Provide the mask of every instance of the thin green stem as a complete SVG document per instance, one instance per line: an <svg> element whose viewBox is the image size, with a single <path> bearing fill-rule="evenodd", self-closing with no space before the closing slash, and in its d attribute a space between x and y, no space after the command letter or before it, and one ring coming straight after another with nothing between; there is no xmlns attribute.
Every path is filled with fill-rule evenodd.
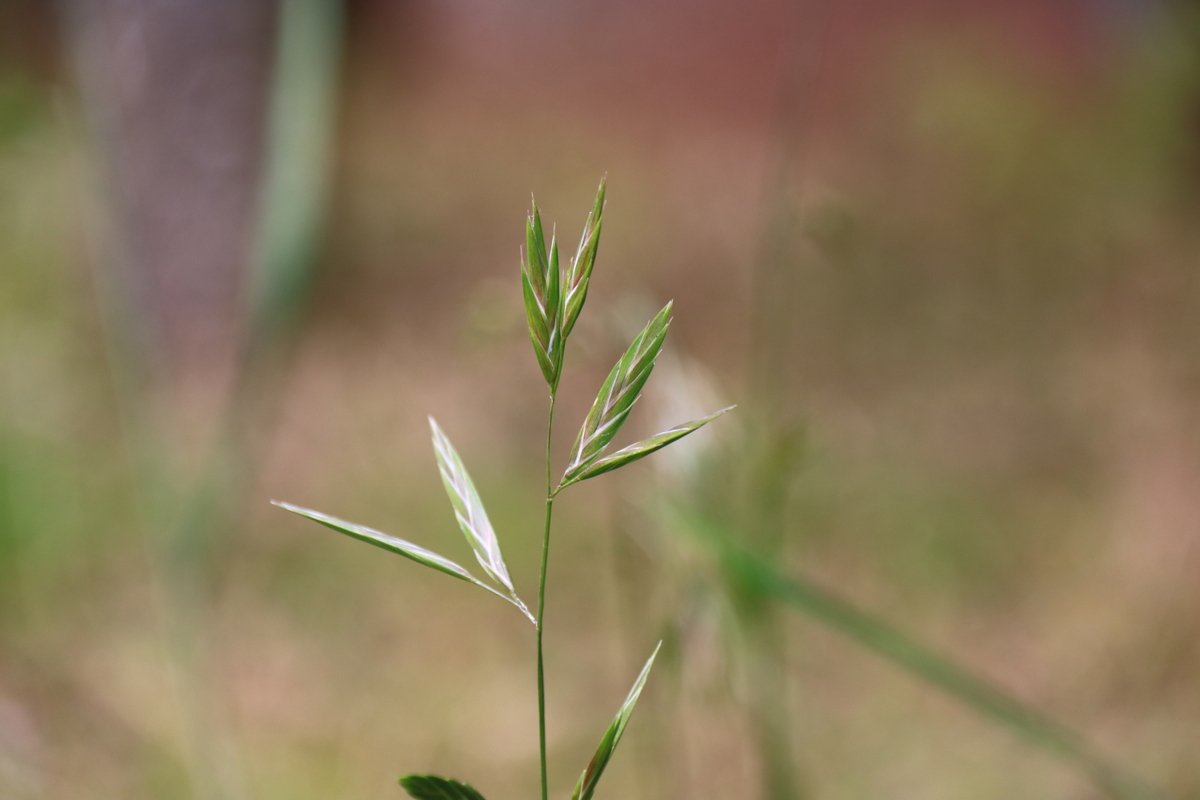
<svg viewBox="0 0 1200 800"><path fill-rule="evenodd" d="M554 493L551 471L551 446L556 394L552 389L550 396L545 448L546 480L545 518L539 579L538 606L536 621L538 715L539 729L540 779L542 800L548 800L545 694L543 651L543 634L545 603L545 593Z"/></svg>

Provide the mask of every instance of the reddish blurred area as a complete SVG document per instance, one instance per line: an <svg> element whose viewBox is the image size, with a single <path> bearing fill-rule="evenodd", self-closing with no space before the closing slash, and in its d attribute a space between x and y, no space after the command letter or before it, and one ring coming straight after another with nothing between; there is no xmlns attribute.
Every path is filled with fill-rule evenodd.
<svg viewBox="0 0 1200 800"><path fill-rule="evenodd" d="M579 1L560 4L354 0L346 5L337 220L349 239L397 198L370 196L372 182L413 179L409 167L426 156L422 149L468 149L424 179L457 189L463 204L490 185L477 170L519 175L505 196L508 207L525 193L565 181L582 188L603 171L630 167L671 193L672 208L733 230L722 259L760 227L773 180L806 187L868 183L898 157L911 159L912 81L965 53L1046 97L1055 114L1090 115L1106 98L1132 47L1183 6L1130 0L1052 3L939 0L899 4L879 0L733 3L705 0L689 4ZM271 55L272 3L161 4L128 0L98 6L14 0L4 7L0 54L17 73L71 87L70 62L57 35L63 18L93 32L94 54L80 67L86 77L107 81L93 110L93 130L109 131L115 190L125 195L123 215L148 287L157 285L164 326L231 329L249 241ZM704 260L703 253L682 252L678 261ZM414 194L439 189L416 184Z"/></svg>

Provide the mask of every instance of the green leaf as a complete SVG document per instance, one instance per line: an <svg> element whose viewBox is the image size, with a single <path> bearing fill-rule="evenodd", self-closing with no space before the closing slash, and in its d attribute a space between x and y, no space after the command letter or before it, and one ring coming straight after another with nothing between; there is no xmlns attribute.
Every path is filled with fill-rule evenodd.
<svg viewBox="0 0 1200 800"><path fill-rule="evenodd" d="M568 271L563 292L562 335L565 340L572 330L586 300L590 279L598 249L606 191L606 179L602 179L599 186L593 208L586 220L577 251Z"/></svg>
<svg viewBox="0 0 1200 800"><path fill-rule="evenodd" d="M433 417L429 417L433 444L439 470L445 489L453 507L459 525L481 566L490 577L513 594L514 589L501 552L498 540L476 489L456 450Z"/></svg>
<svg viewBox="0 0 1200 800"><path fill-rule="evenodd" d="M454 780L431 775L410 775L399 778L399 782L412 798L419 800L484 800L483 796L476 790L470 786Z"/></svg>
<svg viewBox="0 0 1200 800"><path fill-rule="evenodd" d="M589 764L580 777L573 792L572 800L591 800L597 784L622 736L645 684L655 659L662 645L660 641L647 661L616 716L605 733L597 750Z"/></svg>
<svg viewBox="0 0 1200 800"><path fill-rule="evenodd" d="M307 508L284 502L271 500L273 505L321 524L338 532L397 554L423 565L472 584L502 598L516 607L532 622L536 623L530 611L515 595L508 596L478 579L460 565L440 555L415 544L365 526L350 522Z"/></svg>
<svg viewBox="0 0 1200 800"><path fill-rule="evenodd" d="M526 221L526 245L521 257L522 289L531 341L540 367L547 382L552 388L557 386L562 360L560 273L556 239L552 239L548 258L540 214L535 203Z"/></svg>
<svg viewBox="0 0 1200 800"><path fill-rule="evenodd" d="M559 488L578 480L585 469L602 454L604 449L617 433L629 414L653 368L670 324L672 303L668 302L637 336L604 381L576 439L572 454Z"/></svg>
<svg viewBox="0 0 1200 800"><path fill-rule="evenodd" d="M634 462L684 437L736 407L729 406L699 419L677 425L665 431L597 459L584 469L574 481L585 480Z"/></svg>

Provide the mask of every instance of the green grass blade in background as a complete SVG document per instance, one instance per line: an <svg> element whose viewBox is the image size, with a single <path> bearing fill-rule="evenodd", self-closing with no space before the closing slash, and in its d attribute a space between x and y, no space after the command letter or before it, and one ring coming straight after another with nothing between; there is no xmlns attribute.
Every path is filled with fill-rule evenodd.
<svg viewBox="0 0 1200 800"><path fill-rule="evenodd" d="M572 796L572 800L591 800L597 784L605 769L622 736L646 682L651 669L662 645L660 641L645 664L622 705L605 733L597 750L587 767L580 776Z"/></svg>
<svg viewBox="0 0 1200 800"><path fill-rule="evenodd" d="M252 304L253 328L248 352L255 355L286 336L309 295L318 260L328 203L342 49L343 5L335 0L286 0L282 3L275 69L275 85L270 112L267 155L259 199L259 227L250 271L249 292Z"/></svg>
<svg viewBox="0 0 1200 800"><path fill-rule="evenodd" d="M429 775L410 775L400 778L399 782L414 800L484 800L483 796L476 790L470 786L455 780Z"/></svg>
<svg viewBox="0 0 1200 800"><path fill-rule="evenodd" d="M842 634L977 712L985 719L1009 729L1026 742L1083 771L1107 795L1118 800L1164 800L1168 796L1129 773L1095 748L1081 735L952 660L897 629L892 624L807 581L782 572L777 566L741 545L720 523L665 500L659 505L669 527L699 539L714 551L723 569L741 587L800 611Z"/></svg>
<svg viewBox="0 0 1200 800"><path fill-rule="evenodd" d="M632 463L661 449L695 431L737 406L729 406L701 418L680 424L646 439L623 448L609 455L601 457L582 470L572 482L585 480Z"/></svg>

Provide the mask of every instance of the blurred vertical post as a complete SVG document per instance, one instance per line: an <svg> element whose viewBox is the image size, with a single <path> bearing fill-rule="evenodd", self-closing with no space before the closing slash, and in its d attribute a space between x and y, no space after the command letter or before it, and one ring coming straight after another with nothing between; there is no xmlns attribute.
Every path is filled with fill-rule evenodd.
<svg viewBox="0 0 1200 800"><path fill-rule="evenodd" d="M338 0L177 3L124 0L101 4L64 0L62 17L93 141L100 205L94 273L108 337L109 362L157 582L186 741L189 793L198 799L245 796L221 709L220 678L214 667L210 619L221 567L256 467L256 421L276 393L279 361L316 265L327 186L341 24Z"/></svg>

